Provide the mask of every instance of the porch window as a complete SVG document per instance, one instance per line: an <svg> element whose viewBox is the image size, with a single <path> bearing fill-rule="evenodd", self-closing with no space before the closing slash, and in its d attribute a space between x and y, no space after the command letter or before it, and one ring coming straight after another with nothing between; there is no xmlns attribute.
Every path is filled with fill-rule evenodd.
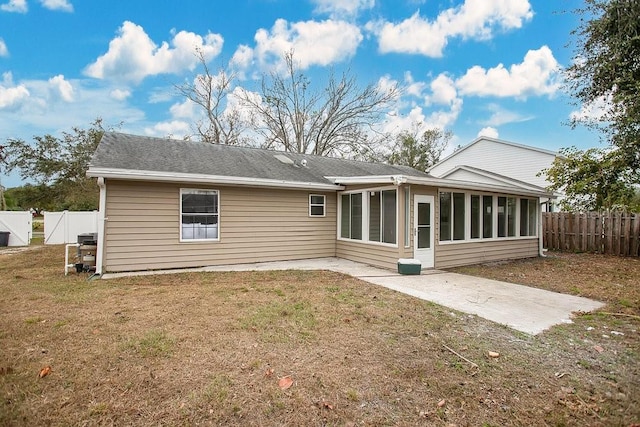
<svg viewBox="0 0 640 427"><path fill-rule="evenodd" d="M440 192L440 241L465 240L465 193L447 192Z"/></svg>
<svg viewBox="0 0 640 427"><path fill-rule="evenodd" d="M537 226L537 214L538 210L537 201L532 199L520 199L520 236L536 236Z"/></svg>
<svg viewBox="0 0 640 427"><path fill-rule="evenodd" d="M319 195L309 194L309 217L325 217L325 210L326 200L325 195Z"/></svg>
<svg viewBox="0 0 640 427"><path fill-rule="evenodd" d="M341 194L339 200L339 238L357 240L368 242L390 244L397 244L397 189L370 189L351 193Z"/></svg>
<svg viewBox="0 0 640 427"><path fill-rule="evenodd" d="M369 199L369 241L396 244L396 190L384 190L382 191L372 191L368 192L370 196Z"/></svg>
<svg viewBox="0 0 640 427"><path fill-rule="evenodd" d="M498 237L514 237L516 234L516 198L510 197L498 197Z"/></svg>
<svg viewBox="0 0 640 427"><path fill-rule="evenodd" d="M180 189L180 196L181 200L180 209L181 224L180 231L180 241L215 241L219 240L219 195L218 190Z"/></svg>
<svg viewBox="0 0 640 427"><path fill-rule="evenodd" d="M351 194L343 194L341 197L341 232L340 236L343 238L358 240L362 240L362 193L353 193Z"/></svg>

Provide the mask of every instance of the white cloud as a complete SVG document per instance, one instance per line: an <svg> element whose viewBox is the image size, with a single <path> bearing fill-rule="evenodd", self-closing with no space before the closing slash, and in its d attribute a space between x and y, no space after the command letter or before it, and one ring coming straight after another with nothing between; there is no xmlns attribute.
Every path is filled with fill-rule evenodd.
<svg viewBox="0 0 640 427"><path fill-rule="evenodd" d="M9 0L7 3L0 5L0 10L9 12L26 13L28 10L28 8L26 0Z"/></svg>
<svg viewBox="0 0 640 427"><path fill-rule="evenodd" d="M206 61L218 55L222 49L223 39L220 35L210 33L203 37L191 32L181 31L174 35L171 43L163 42L159 47L151 40L142 27L126 20L118 32L118 36L110 42L108 52L101 56L92 64L86 67L85 74L98 79L108 79L138 83L148 76L166 73L177 73L187 69L192 71L198 63L198 59L195 53L198 48L204 54Z"/></svg>
<svg viewBox="0 0 640 427"><path fill-rule="evenodd" d="M611 95L604 97L600 97L589 104L583 104L579 110L571 111L570 116L570 120L587 121L602 121L610 111L613 106L612 97Z"/></svg>
<svg viewBox="0 0 640 427"><path fill-rule="evenodd" d="M39 0L43 7L52 10L58 10L66 12L73 12L73 5L66 0Z"/></svg>
<svg viewBox="0 0 640 427"><path fill-rule="evenodd" d="M478 132L477 137L483 137L481 136L497 139L499 138L499 133L497 129L493 127L485 127Z"/></svg>
<svg viewBox="0 0 640 427"><path fill-rule="evenodd" d="M507 30L521 27L524 21L531 19L533 14L528 0L466 0L462 5L444 10L433 20L424 19L418 11L412 16L397 24L388 22L369 22L365 27L378 36L379 50L383 53L396 52L414 54L419 54L431 57L441 57L450 38L456 37L482 40L491 38L497 29Z"/></svg>
<svg viewBox="0 0 640 427"><path fill-rule="evenodd" d="M492 104L487 105L487 109L492 113L489 119L479 122L482 124L488 126L500 126L505 124L521 122L527 121L532 119L532 116L524 116L518 113L504 109L499 104L490 103Z"/></svg>
<svg viewBox="0 0 640 427"><path fill-rule="evenodd" d="M250 68L253 62L254 57L253 50L249 46L245 45L240 45L234 53L230 62L230 66L236 69L245 70ZM241 73L238 77L244 80L245 76L244 73Z"/></svg>
<svg viewBox="0 0 640 427"><path fill-rule="evenodd" d="M458 96L454 81L448 75L441 73L431 82L430 87L432 91L432 95L428 97L429 101L436 104L453 104L458 97Z"/></svg>
<svg viewBox="0 0 640 427"><path fill-rule="evenodd" d="M125 89L113 89L109 94L110 98L111 98L118 101L122 101L131 96L131 92L129 90Z"/></svg>
<svg viewBox="0 0 640 427"><path fill-rule="evenodd" d="M67 81L65 79L63 75L58 75L48 80L49 83L54 92L61 97L64 101L68 102L72 102L74 99L74 93L73 86Z"/></svg>
<svg viewBox="0 0 640 427"><path fill-rule="evenodd" d="M332 17L351 17L357 15L362 10L371 9L375 4L375 0L311 0L316 6L314 12L322 14L328 14Z"/></svg>
<svg viewBox="0 0 640 427"><path fill-rule="evenodd" d="M549 47L543 46L537 50L529 50L520 64L513 64L507 70L502 63L487 70L479 66L475 66L467 70L466 74L456 81L456 86L463 95L511 97L525 98L530 95L553 95L560 89L560 67Z"/></svg>
<svg viewBox="0 0 640 427"><path fill-rule="evenodd" d="M0 38L0 57L7 57L9 56L9 52L7 47L6 44L2 38Z"/></svg>
<svg viewBox="0 0 640 427"><path fill-rule="evenodd" d="M171 115L175 118L190 119L195 117L196 111L196 105L192 101L187 99L183 102L174 104L170 107L170 111Z"/></svg>
<svg viewBox="0 0 640 427"><path fill-rule="evenodd" d="M30 96L29 90L23 85L14 86L11 72L6 72L2 74L3 78L1 83L0 81L0 109L14 108L18 106Z"/></svg>
<svg viewBox="0 0 640 427"><path fill-rule="evenodd" d="M290 23L283 19L278 19L270 30L260 29L255 34L256 45L252 53L257 60L261 69L280 69L283 65L283 54L294 51L294 58L302 70L314 65L326 66L352 57L363 38L362 34L357 26L343 21L326 20L321 22L313 21ZM244 56L249 56L245 49Z"/></svg>
<svg viewBox="0 0 640 427"><path fill-rule="evenodd" d="M170 120L172 121L159 122L152 126L144 128L145 135L183 139L191 135L190 123L180 120Z"/></svg>

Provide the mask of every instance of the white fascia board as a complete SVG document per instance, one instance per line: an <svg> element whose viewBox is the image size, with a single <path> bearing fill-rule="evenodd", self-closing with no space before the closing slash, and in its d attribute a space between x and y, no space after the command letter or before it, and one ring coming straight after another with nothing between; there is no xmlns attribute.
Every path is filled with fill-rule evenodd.
<svg viewBox="0 0 640 427"><path fill-rule="evenodd" d="M377 184L400 183L404 183L403 181L407 177L403 175L379 175L377 176L363 176L345 177L325 176L325 178L337 184L342 185L360 185Z"/></svg>
<svg viewBox="0 0 640 427"><path fill-rule="evenodd" d="M407 184L434 186L442 188L446 188L466 190L487 191L489 192L540 197L554 198L554 195L545 191L541 191L531 190L520 187L496 185L449 179L435 178L407 177Z"/></svg>
<svg viewBox="0 0 640 427"><path fill-rule="evenodd" d="M87 172L87 176L127 180L162 182L197 183L205 184L209 184L268 187L281 188L322 190L329 191L339 191L344 189L342 185L315 183L311 182L301 182L245 177L222 176L202 174L194 174L182 173L118 169L104 168L90 168Z"/></svg>

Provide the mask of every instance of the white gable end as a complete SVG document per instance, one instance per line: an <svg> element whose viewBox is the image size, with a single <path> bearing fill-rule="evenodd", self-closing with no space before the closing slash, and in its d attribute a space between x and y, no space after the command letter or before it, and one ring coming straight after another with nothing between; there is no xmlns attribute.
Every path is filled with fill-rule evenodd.
<svg viewBox="0 0 640 427"><path fill-rule="evenodd" d="M488 139L480 139L446 158L431 168L428 173L436 177L442 177L459 166L470 166L488 171L541 187L549 186L544 176L537 176L542 170L550 167L555 158L555 154L529 147ZM463 179L458 175L454 179ZM446 176L452 179L453 176Z"/></svg>

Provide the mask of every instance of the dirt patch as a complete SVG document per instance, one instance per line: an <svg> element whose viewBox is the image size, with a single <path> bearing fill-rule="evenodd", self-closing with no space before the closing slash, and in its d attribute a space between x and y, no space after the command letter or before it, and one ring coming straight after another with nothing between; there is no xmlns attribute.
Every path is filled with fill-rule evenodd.
<svg viewBox="0 0 640 427"><path fill-rule="evenodd" d="M336 273L300 271L268 272L195 273L87 281L87 275L61 275L63 248L49 247L33 253L0 255L0 390L0 425L199 425L459 425L629 425L640 421L638 321L634 318L594 314L577 318L574 324L558 326L533 338L479 318L454 311ZM564 274L559 263L554 277ZM520 275L516 264L510 272ZM39 377L47 365L49 374Z"/></svg>

